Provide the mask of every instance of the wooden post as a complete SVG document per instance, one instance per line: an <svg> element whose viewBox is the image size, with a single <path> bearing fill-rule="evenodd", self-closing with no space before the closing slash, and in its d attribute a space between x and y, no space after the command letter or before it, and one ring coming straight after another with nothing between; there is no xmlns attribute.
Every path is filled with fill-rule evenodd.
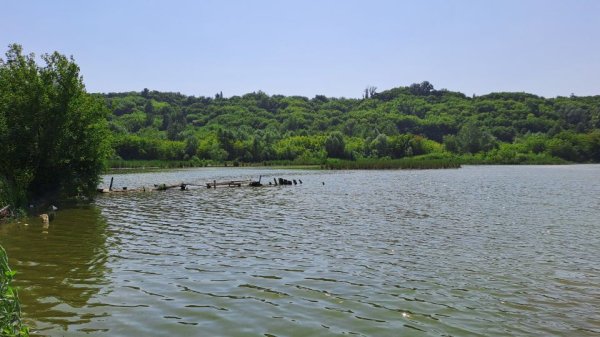
<svg viewBox="0 0 600 337"><path fill-rule="evenodd" d="M215 190L217 186L216 181L216 180L213 181L214 185Z"/></svg>
<svg viewBox="0 0 600 337"><path fill-rule="evenodd" d="M109 191L112 191L112 189L114 177L111 177L111 179L109 187Z"/></svg>

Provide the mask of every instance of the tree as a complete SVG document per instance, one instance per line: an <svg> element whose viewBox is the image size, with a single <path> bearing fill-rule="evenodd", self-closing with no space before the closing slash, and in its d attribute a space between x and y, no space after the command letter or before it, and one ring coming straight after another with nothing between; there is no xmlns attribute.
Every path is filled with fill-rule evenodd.
<svg viewBox="0 0 600 337"><path fill-rule="evenodd" d="M377 87L373 86L367 86L369 87L365 88L363 97L364 99L373 98L376 94Z"/></svg>
<svg viewBox="0 0 600 337"><path fill-rule="evenodd" d="M146 114L145 125L148 126L152 125L152 124L154 120L154 107L151 100L147 100L145 105L144 106L144 113Z"/></svg>
<svg viewBox="0 0 600 337"><path fill-rule="evenodd" d="M56 52L43 55L44 66L37 65L33 54L23 56L21 45L14 44L9 46L5 61L0 59L0 122L0 175L13 190L13 205L22 206L28 201L34 200L43 201L80 196L90 197L95 191L106 160L111 153L109 132L106 117L107 111L103 101L96 97L87 94L77 66L72 57L68 58Z"/></svg>
<svg viewBox="0 0 600 337"><path fill-rule="evenodd" d="M434 90L434 86L429 82L425 81L419 84L415 83L410 86L409 89L410 93L414 95L421 96L425 96L430 94Z"/></svg>
<svg viewBox="0 0 600 337"><path fill-rule="evenodd" d="M199 143L198 138L193 135L191 135L186 138L185 149L185 154L190 158L196 155L198 150Z"/></svg>
<svg viewBox="0 0 600 337"><path fill-rule="evenodd" d="M370 144L371 154L375 156L376 157L383 157L388 155L388 138L385 134L381 133L376 136Z"/></svg>
<svg viewBox="0 0 600 337"><path fill-rule="evenodd" d="M337 158L341 158L345 157L345 144L343 136L341 132L337 131L331 133L325 141L325 144L324 144L328 157Z"/></svg>
<svg viewBox="0 0 600 337"><path fill-rule="evenodd" d="M461 152L466 153L471 153L473 154L482 151L488 151L495 147L495 143L493 137L487 132L482 131L478 126L473 123L467 123L460 129L457 135L457 139L459 146Z"/></svg>

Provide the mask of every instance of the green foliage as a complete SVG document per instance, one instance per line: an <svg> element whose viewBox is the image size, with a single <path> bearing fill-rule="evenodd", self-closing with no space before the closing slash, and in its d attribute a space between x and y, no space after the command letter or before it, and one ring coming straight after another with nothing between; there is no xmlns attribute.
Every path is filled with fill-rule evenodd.
<svg viewBox="0 0 600 337"><path fill-rule="evenodd" d="M342 158L346 157L345 148L345 144L344 137L341 132L337 131L330 134L325 141L325 149L327 153L328 157L335 158Z"/></svg>
<svg viewBox="0 0 600 337"><path fill-rule="evenodd" d="M319 162L328 157L349 159L372 158L400 159L426 154L438 154L449 151L471 161L480 160L487 162L496 160L500 163L538 161L599 161L597 134L600 127L600 96L546 98L524 93L496 93L470 98L461 93L435 89L430 82L424 82L377 92L373 86L366 89L362 99L332 98L319 95L311 99L295 96L269 95L260 91L241 96L225 97L220 93L214 97L197 97L147 90L142 92L114 93L102 95L113 113L109 118L112 131L119 135L113 146L119 158L135 160L143 159L204 160L215 162L233 161L258 163L266 161L295 162Z"/></svg>
<svg viewBox="0 0 600 337"><path fill-rule="evenodd" d="M15 44L10 46L5 60L0 60L0 150L0 175L14 192L11 203L22 207L28 199L65 198L79 196L90 196L95 190L99 181L99 175L104 169L105 160L111 152L110 143L110 136L107 125L107 111L102 100L86 93L78 67L74 61L56 52L42 56L45 65L40 67L36 64L34 55L23 55L21 46Z"/></svg>
<svg viewBox="0 0 600 337"><path fill-rule="evenodd" d="M460 168L460 161L453 157L441 158L413 157L415 158L409 158L392 160L383 158L365 158L352 161L348 160L332 159L328 159L324 166L329 169L413 169L431 169L454 168Z"/></svg>
<svg viewBox="0 0 600 337"><path fill-rule="evenodd" d="M462 126L457 135L447 135L444 139L444 143L447 150L456 153L468 153L473 154L484 151L488 151L496 147L496 142L493 136L489 132L483 131L474 122L469 122Z"/></svg>
<svg viewBox="0 0 600 337"><path fill-rule="evenodd" d="M0 246L0 334L3 336L29 336L28 328L22 324L21 317L21 311L18 296L16 290L10 285L16 273L10 269L6 252L3 247Z"/></svg>

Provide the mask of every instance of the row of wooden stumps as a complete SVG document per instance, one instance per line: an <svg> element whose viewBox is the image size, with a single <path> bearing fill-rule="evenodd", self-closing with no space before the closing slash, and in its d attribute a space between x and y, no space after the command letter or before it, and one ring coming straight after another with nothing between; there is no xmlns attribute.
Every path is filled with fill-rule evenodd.
<svg viewBox="0 0 600 337"><path fill-rule="evenodd" d="M295 179L289 180L281 178L275 179L277 178L273 178L275 187L276 186L279 185L293 185L302 184L302 180L298 179L298 180ZM269 182L269 185L271 185L271 182Z"/></svg>
<svg viewBox="0 0 600 337"><path fill-rule="evenodd" d="M99 188L97 192L103 193L136 192L159 191L163 191L177 188L181 190L186 190L190 186L203 186L194 184L182 183L168 185L166 184L155 184L154 187L148 188L144 187L135 189L128 189L127 187L123 187L120 189L113 189L114 177L111 177L109 188ZM259 187L265 184L261 183L262 177L261 175L258 181L248 180L240 180L218 181L214 180L205 184L206 188L217 188L218 186L225 187L239 187L244 186ZM303 184L302 180L298 179L299 180L294 179L290 180L282 178L273 178L273 182L268 182L268 186L291 185Z"/></svg>
<svg viewBox="0 0 600 337"><path fill-rule="evenodd" d="M211 188L217 188L217 186L236 187L240 187L247 184L247 186L256 187L265 186L261 183L262 177L261 175L258 181L228 181L218 182L215 180L211 183L206 183L206 187L210 189ZM288 185L293 185L302 184L302 180L298 179L298 180L294 179L290 180L282 178L273 178L273 182L268 183L269 186Z"/></svg>
<svg viewBox="0 0 600 337"><path fill-rule="evenodd" d="M123 187L120 189L113 189L114 176L111 179L108 189L103 188L99 188L97 192L104 193L108 193L131 192L136 192L159 191L163 191L175 188L179 188L181 190L186 190L188 186L193 184L181 183L168 185L166 184L155 184L153 188L148 188L144 187L136 189L128 189L127 187Z"/></svg>

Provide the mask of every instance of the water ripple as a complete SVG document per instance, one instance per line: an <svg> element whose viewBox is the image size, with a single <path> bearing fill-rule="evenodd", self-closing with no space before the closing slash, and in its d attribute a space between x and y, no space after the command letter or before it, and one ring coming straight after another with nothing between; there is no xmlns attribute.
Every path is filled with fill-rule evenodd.
<svg viewBox="0 0 600 337"><path fill-rule="evenodd" d="M600 166L586 165L559 167L466 167L460 170L343 172L248 169L205 169L114 176L117 186L139 187L160 183L195 182L229 179L288 177L299 178L305 183L297 186L176 190L162 192L103 195L96 201L97 208L62 213L46 234L39 227L18 225L3 228L13 240L2 240L19 272L25 315L41 335L146 335L303 336L356 335L360 336L519 335L594 335L600 333L600 230L597 192L600 188Z"/></svg>

